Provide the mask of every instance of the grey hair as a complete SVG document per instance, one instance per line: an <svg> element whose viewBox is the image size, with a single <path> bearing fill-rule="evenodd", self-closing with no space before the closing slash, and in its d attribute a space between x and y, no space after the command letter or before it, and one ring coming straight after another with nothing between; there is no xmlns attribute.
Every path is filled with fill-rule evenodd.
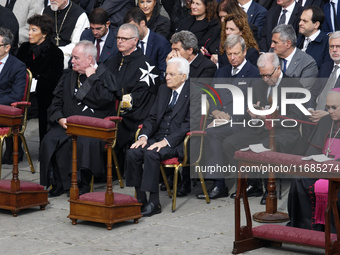
<svg viewBox="0 0 340 255"><path fill-rule="evenodd" d="M262 68L266 67L268 63L271 63L275 69L276 68L280 65L279 59L276 53L272 53L272 52L270 53L265 53L261 54L257 61L257 64L258 68Z"/></svg>
<svg viewBox="0 0 340 255"><path fill-rule="evenodd" d="M242 36L238 35L231 34L233 35L228 35L224 43L224 48L227 49L233 47L238 43L242 44L241 45L242 51L243 53L246 49L246 45L245 41Z"/></svg>
<svg viewBox="0 0 340 255"><path fill-rule="evenodd" d="M275 33L279 33L280 35L279 39L284 42L291 41L293 47L295 47L297 43L297 40L296 33L293 27L290 25L281 24L281 25L276 26L272 31L272 35Z"/></svg>
<svg viewBox="0 0 340 255"><path fill-rule="evenodd" d="M197 38L192 32L185 30L183 30L172 35L170 42L171 44L181 42L182 46L184 50L189 50L191 47L193 50L193 54L197 54L199 51L198 42Z"/></svg>
<svg viewBox="0 0 340 255"><path fill-rule="evenodd" d="M93 43L90 41L86 40L82 40L77 43L76 46L82 46L83 48L83 52L85 55L86 56L92 56L94 60L96 60L97 54L97 50Z"/></svg>
<svg viewBox="0 0 340 255"><path fill-rule="evenodd" d="M336 39L340 37L340 31L336 31L332 33L331 34L329 38L329 40L334 39Z"/></svg>
<svg viewBox="0 0 340 255"><path fill-rule="evenodd" d="M139 40L139 31L137 26L133 24L127 23L124 24L119 27L119 30L131 30L132 34L131 36L135 38L138 38Z"/></svg>
<svg viewBox="0 0 340 255"><path fill-rule="evenodd" d="M178 65L177 66L177 69L180 74L186 74L186 81L189 78L190 66L189 62L185 59L181 57L174 57L167 61L167 65L174 64Z"/></svg>
<svg viewBox="0 0 340 255"><path fill-rule="evenodd" d="M12 45L14 38L13 34L11 33L9 29L1 27L0 28L0 36L4 38L3 39L2 43L8 45Z"/></svg>

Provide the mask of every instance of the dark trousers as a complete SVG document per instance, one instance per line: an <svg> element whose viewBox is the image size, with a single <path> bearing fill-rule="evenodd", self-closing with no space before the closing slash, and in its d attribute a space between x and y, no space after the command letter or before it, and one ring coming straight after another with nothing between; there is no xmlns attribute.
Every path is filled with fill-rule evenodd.
<svg viewBox="0 0 340 255"><path fill-rule="evenodd" d="M160 163L162 161L174 157L178 157L178 153L176 148L166 147L162 148L158 153L157 149L153 150L147 150L147 146L148 147L155 142L152 138L144 148L130 149L127 151L126 158L125 169L126 185L136 187L141 189L141 191L155 192L155 193L159 192L159 185Z"/></svg>

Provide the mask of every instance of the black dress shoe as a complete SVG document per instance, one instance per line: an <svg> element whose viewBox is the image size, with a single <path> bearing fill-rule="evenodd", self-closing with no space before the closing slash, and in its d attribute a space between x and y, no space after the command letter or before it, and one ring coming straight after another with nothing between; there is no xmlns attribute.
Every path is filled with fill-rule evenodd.
<svg viewBox="0 0 340 255"><path fill-rule="evenodd" d="M51 190L48 193L48 197L57 197L63 194L64 192L63 188L62 186L58 187L57 185L57 187L53 186Z"/></svg>
<svg viewBox="0 0 340 255"><path fill-rule="evenodd" d="M187 196L187 194L191 192L191 180L189 179L187 180L183 180L183 182L182 182L180 187L177 191L177 197L182 197Z"/></svg>
<svg viewBox="0 0 340 255"><path fill-rule="evenodd" d="M145 205L142 209L142 210L141 214L145 217L149 217L155 215L153 214L157 214L161 213L161 205L159 204L155 205L153 202L149 202L149 203Z"/></svg>
<svg viewBox="0 0 340 255"><path fill-rule="evenodd" d="M258 197L262 195L263 195L263 191L262 188L251 186L253 185L248 185L247 190L246 188L247 197ZM230 196L230 198L234 199L236 197L236 193L232 193Z"/></svg>
<svg viewBox="0 0 340 255"><path fill-rule="evenodd" d="M261 199L260 204L262 205L266 205L266 199L268 195L268 191L266 190L262 198Z"/></svg>
<svg viewBox="0 0 340 255"><path fill-rule="evenodd" d="M228 195L228 189L227 187L219 189L217 186L215 186L208 190L208 195L210 199L220 198L223 197L227 197ZM204 199L206 198L204 194L205 193L201 193L197 195L198 200L199 199Z"/></svg>

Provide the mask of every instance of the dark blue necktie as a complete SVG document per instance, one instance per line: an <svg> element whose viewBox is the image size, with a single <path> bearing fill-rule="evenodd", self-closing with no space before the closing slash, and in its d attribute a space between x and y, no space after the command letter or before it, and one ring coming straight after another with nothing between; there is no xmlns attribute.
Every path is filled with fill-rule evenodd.
<svg viewBox="0 0 340 255"><path fill-rule="evenodd" d="M287 67L287 60L285 59L283 59L283 66L282 70L285 74Z"/></svg>
<svg viewBox="0 0 340 255"><path fill-rule="evenodd" d="M178 93L174 90L172 95L172 99L169 105L172 109L173 108L175 104L177 99Z"/></svg>

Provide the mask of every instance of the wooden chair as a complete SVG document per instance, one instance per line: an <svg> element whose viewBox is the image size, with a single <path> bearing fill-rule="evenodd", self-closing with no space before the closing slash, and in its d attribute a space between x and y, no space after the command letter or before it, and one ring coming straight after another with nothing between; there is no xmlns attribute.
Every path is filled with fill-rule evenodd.
<svg viewBox="0 0 340 255"><path fill-rule="evenodd" d="M0 180L0 208L4 209L9 210L13 213L13 216L17 216L17 214L20 210L32 207L39 206L43 210L48 203L48 191L44 190L44 187L38 184L30 182L21 181L19 180L18 163L18 139L19 131L22 126L22 113L21 109L4 105L0 105L0 125L6 126L10 128L13 138L13 163L12 180Z"/></svg>
<svg viewBox="0 0 340 255"><path fill-rule="evenodd" d="M184 140L184 150L183 148L184 155L183 160L180 162L178 157L173 158L162 161L160 167L161 172L168 194L171 199L172 196L172 212L175 212L176 208L177 187L178 181L178 177L179 169L183 167L198 166L202 157L204 137L206 134L205 130L209 108L209 104L206 100L206 113L201 116L200 130L192 131L188 132ZM192 137L200 137L200 142L199 144L200 148L199 153L195 162L191 163L189 161L189 155L188 151L189 141ZM170 186L164 168L174 168L173 194L172 194ZM210 199L208 194L202 173L198 172L204 195L205 193L206 202L210 204ZM140 125L136 133L135 138L137 141L141 128L142 130L142 125Z"/></svg>
<svg viewBox="0 0 340 255"><path fill-rule="evenodd" d="M27 69L26 78L26 82L25 93L23 98L21 102L16 102L11 104L11 106L16 107L21 109L22 113L22 124L19 128L18 136L19 136L22 141L27 159L32 173L35 173L34 165L33 165L32 161L27 144L24 134L25 131L27 126L27 117L28 107L30 107L29 96L30 98L30 92L32 80L32 74L29 69ZM12 132L10 127L1 127L0 130L0 179L1 177L2 153L3 145L5 138L12 136Z"/></svg>
<svg viewBox="0 0 340 255"><path fill-rule="evenodd" d="M114 194L112 190L112 146L115 141L117 128L114 122L108 120L83 116L72 116L67 118L67 128L66 133L72 136L72 177L70 193L70 213L68 216L72 221L73 225L77 224L78 219L103 223L106 224L108 230L111 230L114 223L133 219L136 224L142 216L141 211L141 204L133 197L127 195L116 193ZM77 136L91 137L106 141L107 145L107 187L106 192L97 192L87 193L79 196L79 190L77 184Z"/></svg>

